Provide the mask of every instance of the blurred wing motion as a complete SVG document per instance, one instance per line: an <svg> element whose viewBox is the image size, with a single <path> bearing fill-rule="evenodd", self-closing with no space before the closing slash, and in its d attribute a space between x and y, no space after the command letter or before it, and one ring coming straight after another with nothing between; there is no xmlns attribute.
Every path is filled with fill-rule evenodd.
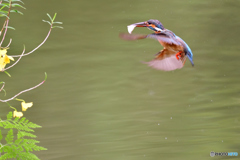
<svg viewBox="0 0 240 160"><path fill-rule="evenodd" d="M186 60L186 56L183 56L178 60L175 55L176 53L177 52L173 52L166 49L163 49L159 55L156 58L149 62L143 62L151 67L160 70L167 71L171 71L173 70L182 68L184 65Z"/></svg>
<svg viewBox="0 0 240 160"><path fill-rule="evenodd" d="M151 67L160 70L169 71L182 68L184 66L186 59L186 57L184 53L179 53L181 54L181 58L179 59L176 58L177 50L183 50L182 46L181 46L180 42L177 41L176 38L171 38L167 35L166 34L156 33L147 35L133 34L121 33L120 32L119 37L125 40L129 40L130 41L135 40L148 38L152 38L158 40L164 47L164 48L156 57L156 58L149 62L142 62L146 64L147 64ZM166 49L166 46L170 46L168 47Z"/></svg>
<svg viewBox="0 0 240 160"><path fill-rule="evenodd" d="M144 39L148 37L148 35L134 34L120 33L119 36L121 39L131 41L133 40Z"/></svg>

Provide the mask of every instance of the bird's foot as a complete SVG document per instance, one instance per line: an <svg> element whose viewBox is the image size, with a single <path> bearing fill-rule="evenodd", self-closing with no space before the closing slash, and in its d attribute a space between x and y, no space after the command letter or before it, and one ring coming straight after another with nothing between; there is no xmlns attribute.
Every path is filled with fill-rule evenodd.
<svg viewBox="0 0 240 160"><path fill-rule="evenodd" d="M179 52L175 55L177 60L178 60L182 57L181 54L182 52L181 51Z"/></svg>

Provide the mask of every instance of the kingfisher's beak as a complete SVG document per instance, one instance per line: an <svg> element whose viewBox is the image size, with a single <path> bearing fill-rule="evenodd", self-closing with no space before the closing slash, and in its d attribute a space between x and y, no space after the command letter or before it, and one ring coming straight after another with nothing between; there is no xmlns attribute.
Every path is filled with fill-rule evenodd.
<svg viewBox="0 0 240 160"><path fill-rule="evenodd" d="M190 61L192 65L193 67L194 65L193 60L191 56L187 55L187 56Z"/></svg>
<svg viewBox="0 0 240 160"><path fill-rule="evenodd" d="M135 23L128 26L127 25L128 29L128 32L131 34L135 27L147 27L150 25L146 22L138 22L140 23Z"/></svg>
<svg viewBox="0 0 240 160"><path fill-rule="evenodd" d="M148 27L149 26L148 22L141 22L133 24L137 26L135 27Z"/></svg>

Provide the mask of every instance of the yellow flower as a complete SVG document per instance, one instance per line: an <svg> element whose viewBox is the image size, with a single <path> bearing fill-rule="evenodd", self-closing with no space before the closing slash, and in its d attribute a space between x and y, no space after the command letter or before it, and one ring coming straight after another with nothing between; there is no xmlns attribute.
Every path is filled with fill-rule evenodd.
<svg viewBox="0 0 240 160"><path fill-rule="evenodd" d="M32 107L33 103L34 102L25 103L24 101L21 103L22 107L22 111L26 111L28 108Z"/></svg>
<svg viewBox="0 0 240 160"><path fill-rule="evenodd" d="M23 113L21 112L13 111L13 117L16 117L21 118L23 115Z"/></svg>
<svg viewBox="0 0 240 160"><path fill-rule="evenodd" d="M7 54L7 49L0 49L0 71L1 71L5 68L6 64L10 63L10 60L14 61L14 58L10 56L7 55L6 52Z"/></svg>

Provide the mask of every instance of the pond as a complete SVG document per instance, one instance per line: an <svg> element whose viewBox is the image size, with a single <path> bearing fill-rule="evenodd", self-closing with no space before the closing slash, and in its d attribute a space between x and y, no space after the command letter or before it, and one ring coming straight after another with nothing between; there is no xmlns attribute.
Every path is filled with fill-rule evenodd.
<svg viewBox="0 0 240 160"><path fill-rule="evenodd" d="M196 1L186 0L181 1L175 0L164 1L150 0L119 1L101 0L76 1L50 0L24 1L27 9L22 11L24 15L13 15L9 25L16 27L15 31L11 30L7 36L13 40L9 54L20 54L25 43L27 52L39 44L46 36L49 26L40 20L47 19L46 12L52 15L57 12L57 21L62 21L64 29L54 29L46 43L34 53L23 58L16 67L8 71L13 78L1 73L2 80L6 82L7 98L24 89L29 88L41 82L44 78L44 71L49 75L45 85L18 97L33 102L34 106L24 114L29 120L43 127L35 131L41 146L48 147L47 151L35 152L40 159L57 160L103 160L107 159L122 160L152 160L161 159L174 160L211 159L210 152L240 152L239 148L240 132L240 106L240 65L239 60L240 40L239 1L229 0ZM194 68L188 60L182 69L168 72L155 70L141 63L153 59L155 54L161 50L162 46L156 40L148 39L130 42L124 41L118 37L120 32L127 32L127 25L148 20L149 19L157 19L162 22L164 26L186 41L193 51ZM145 28L135 28L134 33L149 34L153 33ZM6 104L1 104L3 115L10 110ZM224 159L234 159L239 157L217 157ZM13 106L18 106L19 102L11 102Z"/></svg>

